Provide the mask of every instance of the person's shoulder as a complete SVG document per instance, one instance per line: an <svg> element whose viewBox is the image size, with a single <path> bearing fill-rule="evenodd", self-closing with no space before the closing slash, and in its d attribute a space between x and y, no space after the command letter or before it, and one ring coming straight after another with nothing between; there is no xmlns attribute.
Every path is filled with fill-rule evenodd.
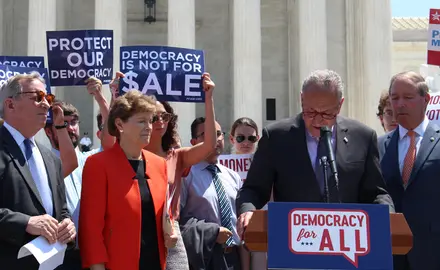
<svg viewBox="0 0 440 270"><path fill-rule="evenodd" d="M166 159L151 152L146 150L142 150L142 151L144 155L150 164L151 163L155 165L153 166L166 166Z"/></svg>
<svg viewBox="0 0 440 270"><path fill-rule="evenodd" d="M391 131L386 133L387 134L382 135L378 137L378 142L381 143L385 142L386 140L391 138L393 136L397 129L395 129Z"/></svg>
<svg viewBox="0 0 440 270"><path fill-rule="evenodd" d="M375 130L361 122L357 120L350 118L342 116L338 116L337 120L337 124L340 128L345 129L349 129L350 133L354 133L357 135L362 135L362 134L366 135L370 135L374 133L376 133Z"/></svg>

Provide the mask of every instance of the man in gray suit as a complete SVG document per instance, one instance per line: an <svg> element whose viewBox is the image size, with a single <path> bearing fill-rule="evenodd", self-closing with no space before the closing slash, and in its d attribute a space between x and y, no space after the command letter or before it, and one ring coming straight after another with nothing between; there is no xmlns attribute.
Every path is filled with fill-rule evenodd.
<svg viewBox="0 0 440 270"><path fill-rule="evenodd" d="M394 76L391 81L389 91L393 113L399 125L395 130L379 138L378 142L381 158L381 164L383 175L387 185L387 189L392 197L397 212L403 213L412 231L414 239L413 247L407 256L394 256L394 269L428 270L440 269L440 251L437 246L440 242L440 216L436 211L436 206L440 205L440 183L439 179L440 171L440 127L434 123L430 123L425 114L430 98L427 84L422 76L414 72L403 72Z"/></svg>
<svg viewBox="0 0 440 270"><path fill-rule="evenodd" d="M44 127L50 105L54 101L54 96L46 93L44 81L37 73L27 75L18 75L11 78L0 88L0 116L5 120L0 130L0 264L2 269L38 269L38 263L33 256L28 256L22 259L17 259L18 252L21 246L41 235L51 244L57 242L68 243L75 240L76 231L67 209L61 162L51 151L35 141L35 134ZM59 126L60 130L66 126Z"/></svg>
<svg viewBox="0 0 440 270"><path fill-rule="evenodd" d="M336 72L327 70L313 72L304 82L301 93L302 105L302 113L293 118L282 120L264 128L259 144L245 182L237 197L237 208L240 215L238 222L238 230L242 233L248 224L253 210L262 208L269 200L273 186L273 197L275 202L324 202L324 181L321 175L322 170L318 164L318 144L321 126L329 126L332 130L332 140L339 178L339 189L333 176L329 180L329 185L330 202L357 203L376 203L389 205L393 212L392 200L385 189L385 184L380 171L377 144L377 136L375 131L357 121L343 117L338 115L344 100L342 80Z"/></svg>

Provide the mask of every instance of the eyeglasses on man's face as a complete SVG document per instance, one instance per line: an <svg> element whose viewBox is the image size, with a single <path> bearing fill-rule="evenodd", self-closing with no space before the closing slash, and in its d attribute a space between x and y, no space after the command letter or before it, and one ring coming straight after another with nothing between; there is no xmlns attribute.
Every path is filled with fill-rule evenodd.
<svg viewBox="0 0 440 270"><path fill-rule="evenodd" d="M51 94L48 94L43 91L38 90L36 91L26 91L18 93L14 96L17 96L23 94L37 94L34 96L28 96L28 98L37 102L40 103L45 99L48 103L50 105L52 105L53 104L55 99L55 95ZM12 96L9 98L13 98L13 96Z"/></svg>

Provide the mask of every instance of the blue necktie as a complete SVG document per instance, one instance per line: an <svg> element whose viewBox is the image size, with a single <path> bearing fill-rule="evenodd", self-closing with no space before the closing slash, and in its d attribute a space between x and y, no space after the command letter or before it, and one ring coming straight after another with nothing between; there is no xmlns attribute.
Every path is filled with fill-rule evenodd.
<svg viewBox="0 0 440 270"><path fill-rule="evenodd" d="M219 202L220 211L221 219L221 226L226 228L233 232L232 221L231 217L232 213L231 206L228 199L223 185L219 176L218 175L219 171L218 166L210 164L207 168L211 173L213 177L213 181L218 198ZM226 246L231 246L234 242L231 236L226 242Z"/></svg>
<svg viewBox="0 0 440 270"><path fill-rule="evenodd" d="M46 179L40 175L41 171L45 169L44 164L40 164L44 167L42 168L38 168L33 153L32 149L33 145L32 141L28 139L24 139L25 152L25 156L33 179L36 185L41 198L42 202L47 214L53 216L53 207L52 196L47 177Z"/></svg>

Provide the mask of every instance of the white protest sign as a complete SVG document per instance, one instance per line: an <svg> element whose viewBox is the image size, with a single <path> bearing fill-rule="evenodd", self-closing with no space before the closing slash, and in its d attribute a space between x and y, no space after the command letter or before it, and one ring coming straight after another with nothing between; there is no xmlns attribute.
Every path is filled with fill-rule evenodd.
<svg viewBox="0 0 440 270"><path fill-rule="evenodd" d="M228 168L238 173L241 178L244 182L247 176L247 172L248 172L252 162L253 154L230 154L228 155L220 155L218 159L219 163Z"/></svg>

